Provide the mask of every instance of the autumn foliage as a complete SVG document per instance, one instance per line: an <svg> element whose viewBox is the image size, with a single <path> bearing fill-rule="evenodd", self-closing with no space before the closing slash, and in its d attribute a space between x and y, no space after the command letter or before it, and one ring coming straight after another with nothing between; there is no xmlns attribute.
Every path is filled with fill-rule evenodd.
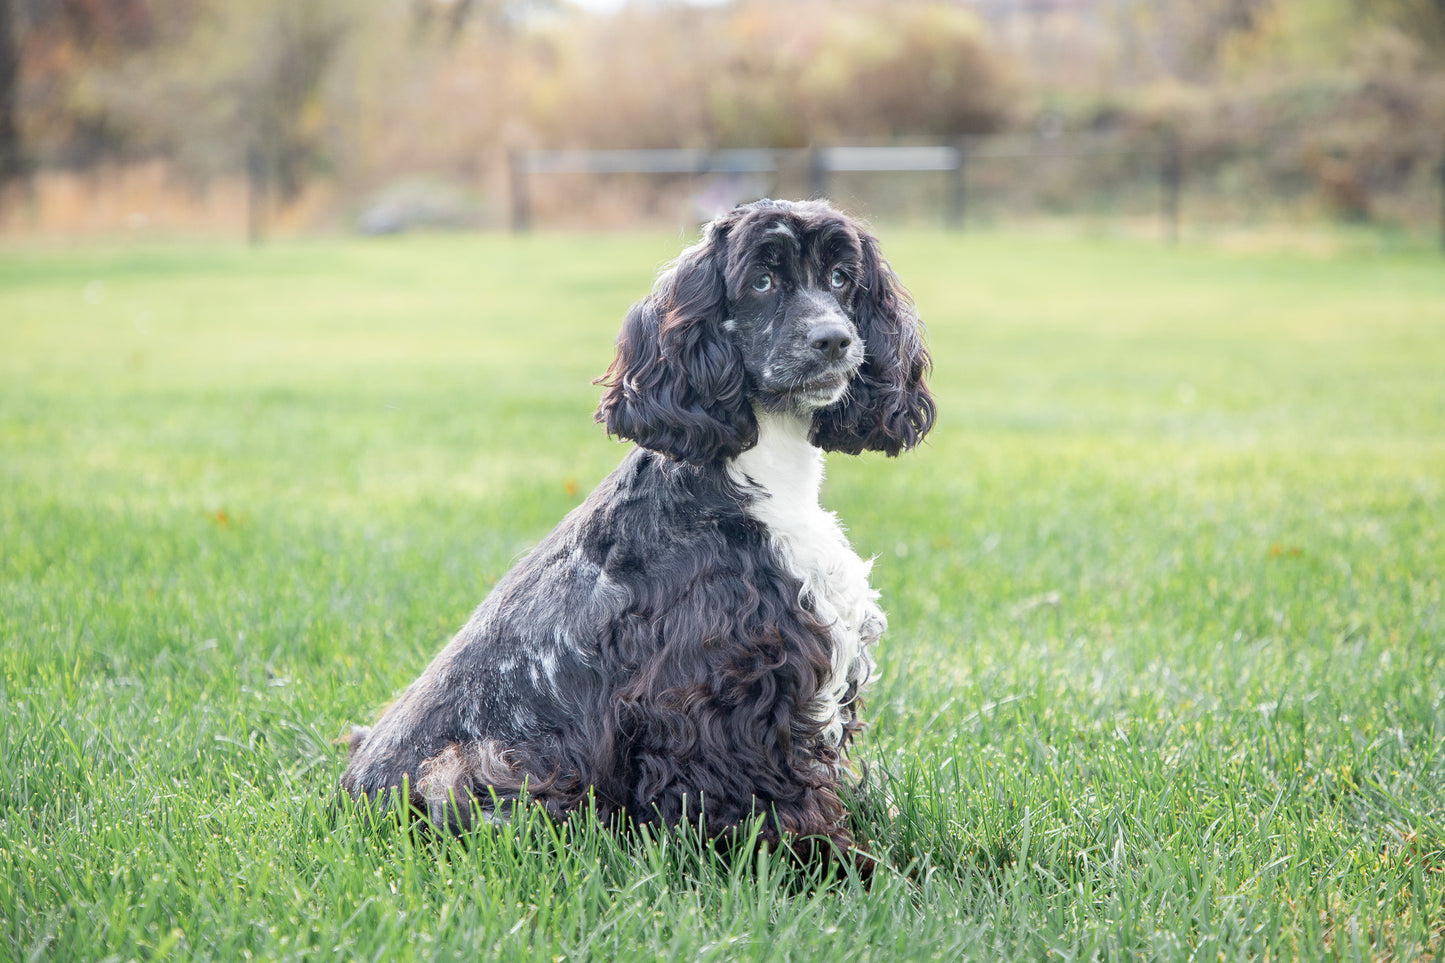
<svg viewBox="0 0 1445 963"><path fill-rule="evenodd" d="M476 198L445 223L497 224L505 220L508 150L542 147L793 147L911 142L936 143L999 133L1035 139L992 166L980 155L974 199L1021 211L1077 209L1128 194L1147 207L1161 138L1173 138L1185 150L1188 182L1213 211L1258 209L1261 201L1356 220L1418 220L1440 159L1445 111L1445 8L1430 0L1176 0L1133 5L1091 0L1059 5L977 5L935 0L734 0L730 3L635 2L610 15L591 14L556 0L292 0L6 0L0 3L0 181L30 174L35 210L64 195L79 216L111 206L173 210L185 203L157 201L158 180L195 196L194 208L235 210L255 190L301 225L349 217L379 193ZM573 183L549 182L554 207L595 223L656 208L667 183ZM939 185L898 182L880 203L904 211L929 209ZM1068 153L1036 139L1091 137L1073 163L1031 155ZM144 184L133 200L107 200L105 184Z"/></svg>

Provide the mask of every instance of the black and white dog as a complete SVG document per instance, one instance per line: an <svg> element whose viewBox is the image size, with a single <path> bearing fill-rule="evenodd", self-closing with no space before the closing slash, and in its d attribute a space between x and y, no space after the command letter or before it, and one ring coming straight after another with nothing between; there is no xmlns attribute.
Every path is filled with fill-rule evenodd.
<svg viewBox="0 0 1445 963"><path fill-rule="evenodd" d="M765 839L824 837L845 851L851 844L838 791L850 773L845 756L873 664L868 650L886 626L868 580L871 564L855 555L834 515L818 505L824 451L897 453L918 444L933 424L935 408L924 381L931 363L912 302L867 232L824 202L759 201L714 220L625 320L596 417L610 433L638 443L617 469L489 594L462 630L373 727L354 732L343 788L385 805L403 799L438 827L461 832L478 820L502 820L524 796L560 816L590 803L603 818L646 824L701 820L710 834L724 835L760 815Z"/></svg>

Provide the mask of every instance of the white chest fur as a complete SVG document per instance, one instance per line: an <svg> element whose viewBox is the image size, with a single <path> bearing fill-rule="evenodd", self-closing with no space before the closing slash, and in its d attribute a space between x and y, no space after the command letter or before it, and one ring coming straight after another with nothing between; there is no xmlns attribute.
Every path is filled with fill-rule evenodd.
<svg viewBox="0 0 1445 963"><path fill-rule="evenodd" d="M823 475L823 453L808 442L810 418L758 412L759 438L756 446L738 456L728 467L736 482L756 494L747 510L768 529L775 549L802 584L801 594L822 622L830 626L833 646L831 675L807 711L825 726L825 737L835 746L840 744L849 713L846 703L850 688L863 689L875 667L867 648L879 638L887 623L868 580L872 562L862 560L852 549L835 515L819 506L819 493Z"/></svg>

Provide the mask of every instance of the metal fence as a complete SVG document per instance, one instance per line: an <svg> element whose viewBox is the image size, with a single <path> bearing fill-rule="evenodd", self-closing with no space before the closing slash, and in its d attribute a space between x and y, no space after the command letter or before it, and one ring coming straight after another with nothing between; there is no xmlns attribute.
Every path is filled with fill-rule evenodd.
<svg viewBox="0 0 1445 963"><path fill-rule="evenodd" d="M534 199L538 179L564 174L606 179L625 174L660 180L680 177L695 188L717 178L766 178L770 190L783 177L812 197L833 197L842 180L872 175L923 175L932 179L921 192L951 230L997 217L1002 209L1067 214L1106 212L1154 222L1164 243L1177 243L1188 200L1192 216L1203 220L1253 217L1266 207L1302 206L1308 199L1326 207L1334 201L1320 193L1330 188L1308 158L1284 145L1190 147L1179 135L1169 134L1147 136L1089 135L972 137L947 143L904 146L835 146L789 149L670 149L518 150L509 154L510 224L514 231L528 230L538 219ZM1445 158L1440 158L1422 175L1386 194L1390 216L1404 210L1412 224L1427 223L1437 211L1441 243L1445 247Z"/></svg>

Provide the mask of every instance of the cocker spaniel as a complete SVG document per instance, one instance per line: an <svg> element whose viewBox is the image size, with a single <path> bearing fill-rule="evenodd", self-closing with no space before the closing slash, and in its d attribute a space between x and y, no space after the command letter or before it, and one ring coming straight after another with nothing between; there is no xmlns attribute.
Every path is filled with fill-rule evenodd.
<svg viewBox="0 0 1445 963"><path fill-rule="evenodd" d="M732 833L759 817L763 839L774 844L787 835L845 851L852 846L839 793L851 771L846 758L885 617L868 582L871 564L855 555L834 515L818 505L825 451L898 453L918 444L934 423L935 406L924 381L931 363L912 301L864 228L825 203L765 200L741 207L711 222L626 317L596 416L610 434L637 442L615 470L492 590L458 634L373 727L354 730L343 788L385 806L403 802L452 833L505 818L523 797L559 816L592 805L602 819L637 824L700 822L712 837Z"/></svg>

